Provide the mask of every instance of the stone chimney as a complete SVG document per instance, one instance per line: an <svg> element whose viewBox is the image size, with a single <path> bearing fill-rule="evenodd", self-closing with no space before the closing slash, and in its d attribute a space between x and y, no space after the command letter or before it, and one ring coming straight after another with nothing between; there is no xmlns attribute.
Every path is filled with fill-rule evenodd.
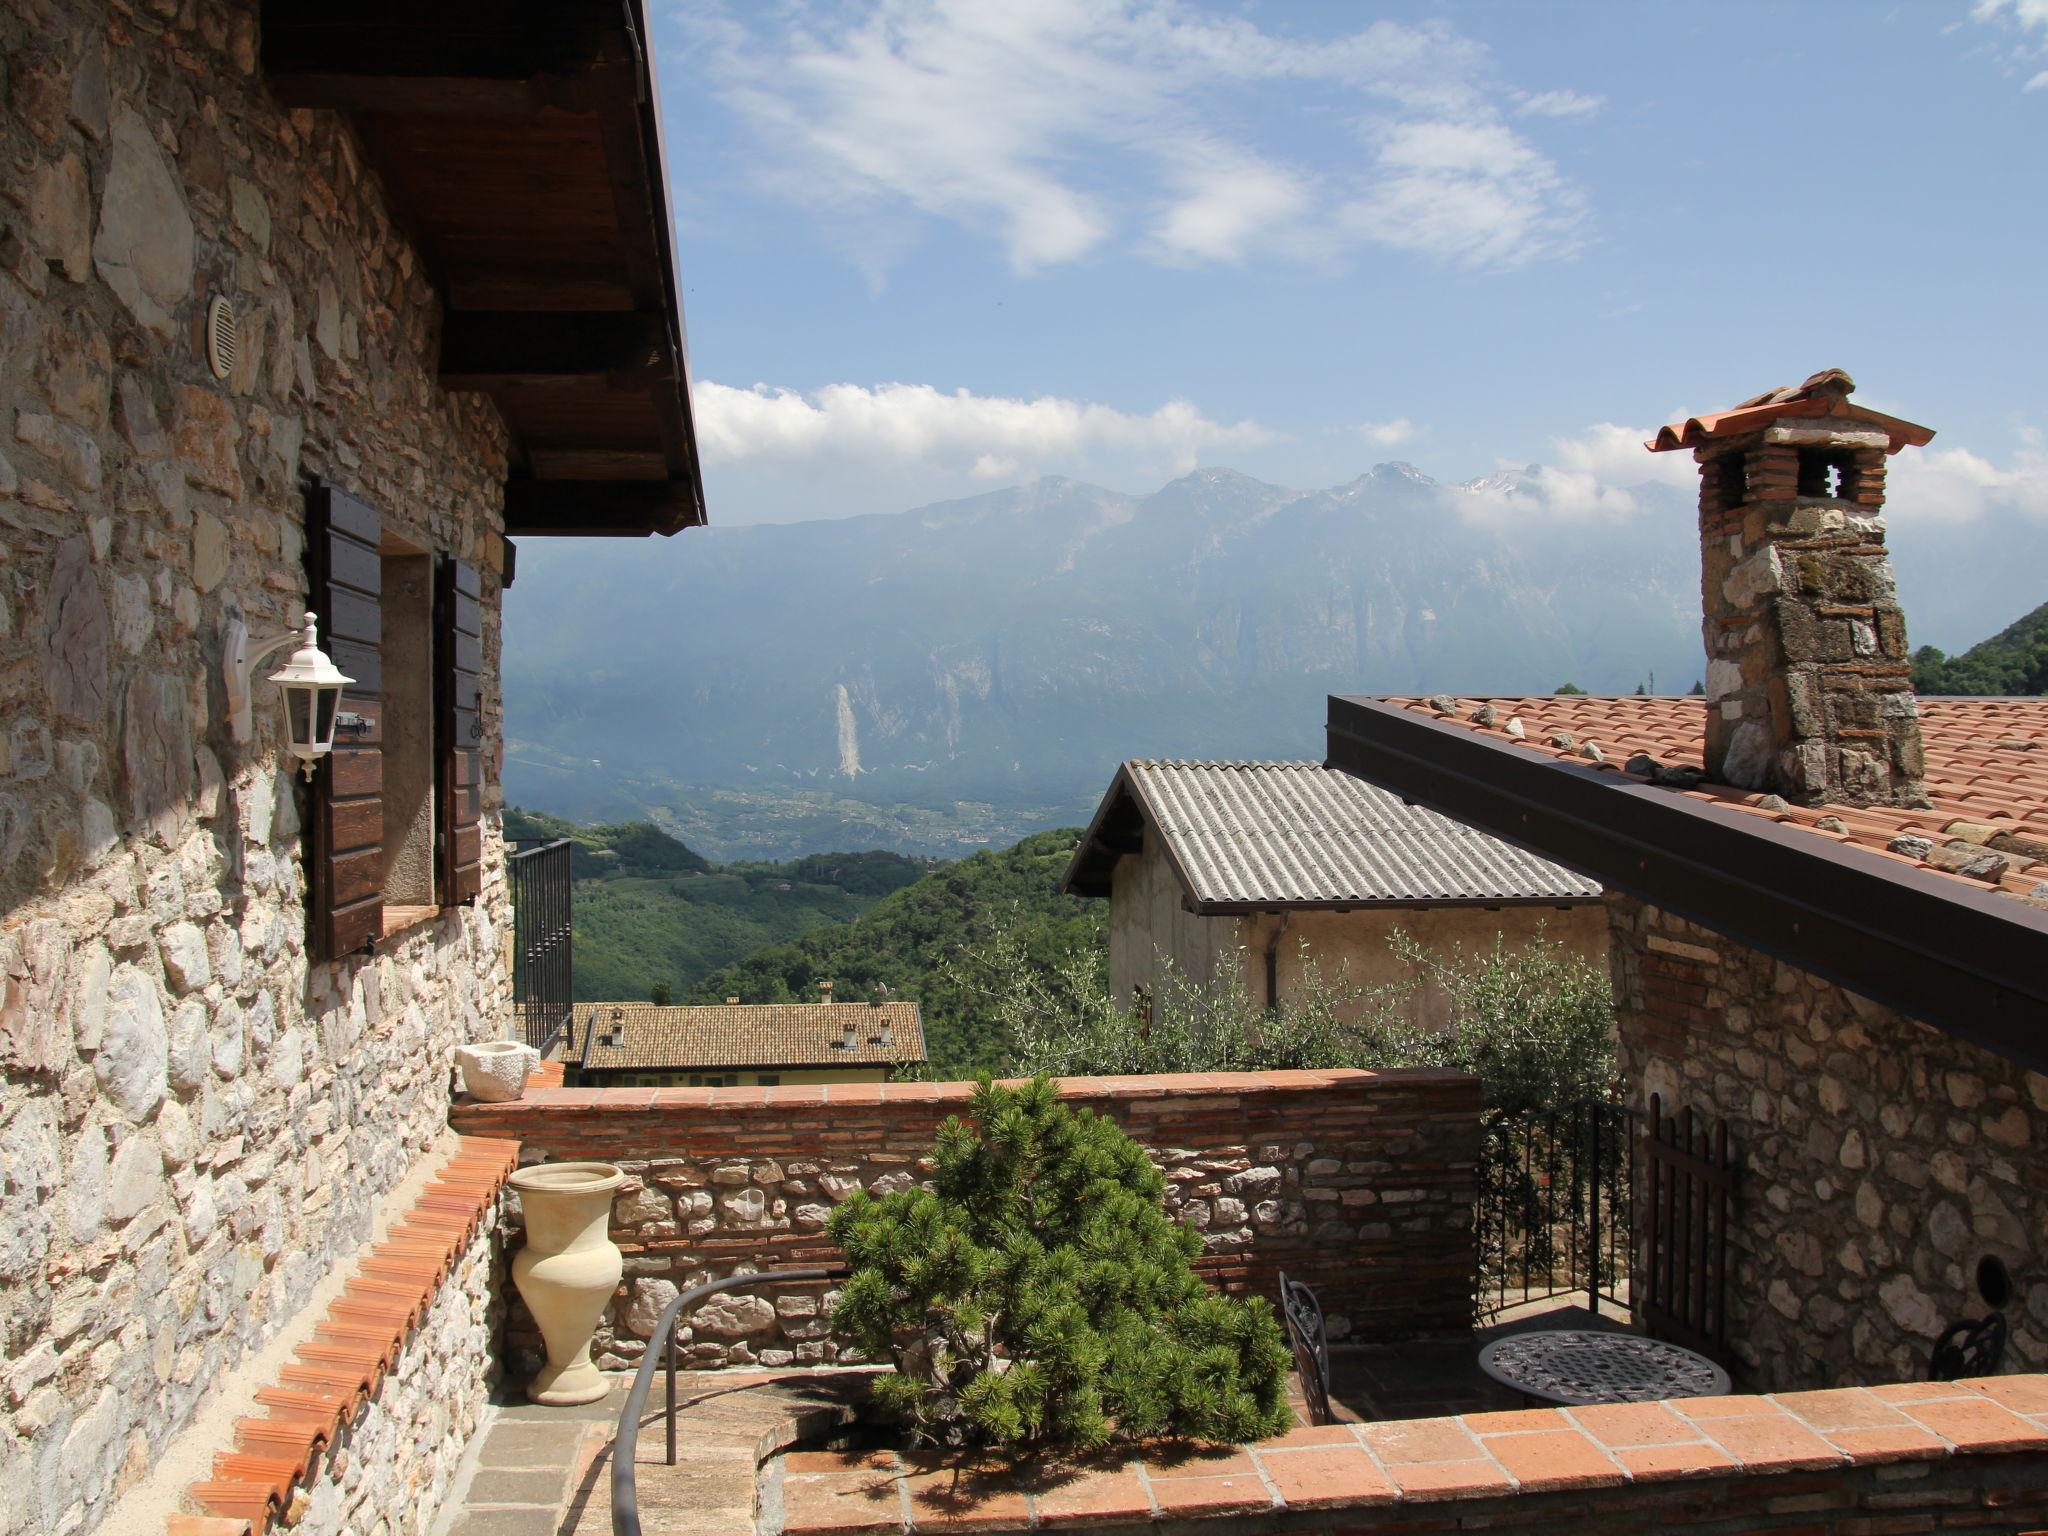
<svg viewBox="0 0 2048 1536"><path fill-rule="evenodd" d="M1700 467L1700 523L1707 707L1704 764L1707 778L1805 803L1925 805L1924 760L1905 629L1882 521L1887 455L1930 441L1933 431L1849 403L1855 382L1841 370L1827 370L1794 389L1771 390L1724 412L1666 426L1648 446L1654 452L1690 447Z"/></svg>
<svg viewBox="0 0 2048 1536"><path fill-rule="evenodd" d="M819 1000L821 1004L830 1004L833 1000L834 984L830 979L818 981Z"/></svg>

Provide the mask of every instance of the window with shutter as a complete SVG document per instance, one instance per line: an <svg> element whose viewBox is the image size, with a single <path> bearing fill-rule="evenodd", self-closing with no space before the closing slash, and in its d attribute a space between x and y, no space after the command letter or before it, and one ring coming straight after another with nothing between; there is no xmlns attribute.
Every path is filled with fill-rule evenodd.
<svg viewBox="0 0 2048 1536"><path fill-rule="evenodd" d="M480 890L481 848L481 706L482 640L481 582L477 569L462 561L445 557L440 564L436 603L437 753L440 766L439 889L443 905L473 903Z"/></svg>
<svg viewBox="0 0 2048 1536"><path fill-rule="evenodd" d="M311 950L315 959L333 959L373 944L383 927L383 659L381 519L376 510L337 487L321 483L313 489L308 508L308 560L313 605L324 646L342 672L355 680L344 693L339 708L362 723L337 733L334 751L320 762L313 783L309 880Z"/></svg>

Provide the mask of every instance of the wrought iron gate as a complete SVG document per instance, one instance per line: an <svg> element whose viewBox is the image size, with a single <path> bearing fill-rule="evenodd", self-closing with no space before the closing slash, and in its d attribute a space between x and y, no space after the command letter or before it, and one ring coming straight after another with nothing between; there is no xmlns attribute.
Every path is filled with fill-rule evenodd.
<svg viewBox="0 0 2048 1536"><path fill-rule="evenodd" d="M1650 1334L1715 1357L1725 1356L1728 1228L1738 1171L1725 1120L1697 1121L1690 1106L1667 1118L1659 1096L1651 1095L1639 1166L1645 1184L1640 1193L1646 1226L1636 1316Z"/></svg>
<svg viewBox="0 0 2048 1536"><path fill-rule="evenodd" d="M546 1055L559 1038L567 1050L571 1045L573 888L571 874L572 843L567 838L542 842L522 841L508 857L508 871L514 914L513 1002L523 1039Z"/></svg>
<svg viewBox="0 0 2048 1536"><path fill-rule="evenodd" d="M1550 1110L1516 1114L1491 1113L1483 1122L1477 1219L1479 1310L1483 1318L1531 1301L1582 1292L1586 1307L1597 1313L1603 1301L1626 1309L1633 1242L1634 1114L1618 1101L1590 1100Z"/></svg>

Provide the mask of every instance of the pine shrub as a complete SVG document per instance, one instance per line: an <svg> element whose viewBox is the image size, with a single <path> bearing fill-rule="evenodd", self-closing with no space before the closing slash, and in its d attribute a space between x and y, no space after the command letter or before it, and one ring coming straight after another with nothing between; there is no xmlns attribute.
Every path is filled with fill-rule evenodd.
<svg viewBox="0 0 2048 1536"><path fill-rule="evenodd" d="M859 1191L834 1212L829 1231L854 1268L832 1315L834 1337L872 1359L894 1361L895 1373L877 1379L871 1401L929 1444L1088 1448L1116 1438L1171 1437L1231 1444L1283 1432L1291 1422L1285 1390L1290 1358L1273 1311L1263 1299L1239 1300L1211 1292L1191 1270L1201 1239L1163 1210L1164 1179L1137 1144L1110 1120L1062 1105L1050 1080L1040 1077L1014 1089L982 1080L965 1119L950 1117L937 1132L932 1183L878 1198Z"/></svg>

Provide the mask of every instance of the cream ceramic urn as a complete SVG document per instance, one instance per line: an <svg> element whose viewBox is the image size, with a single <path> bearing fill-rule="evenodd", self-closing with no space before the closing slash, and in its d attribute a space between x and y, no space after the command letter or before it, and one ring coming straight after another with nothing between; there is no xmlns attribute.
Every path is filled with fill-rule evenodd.
<svg viewBox="0 0 2048 1536"><path fill-rule="evenodd" d="M626 1180L618 1166L599 1162L569 1162L520 1168L508 1180L520 1195L527 1241L511 1262L514 1283L543 1333L548 1361L526 1390L533 1401L550 1406L592 1402L604 1396L610 1386L591 1360L589 1351L595 1326L615 1293L622 1274L622 1254L608 1234L614 1193Z"/></svg>

